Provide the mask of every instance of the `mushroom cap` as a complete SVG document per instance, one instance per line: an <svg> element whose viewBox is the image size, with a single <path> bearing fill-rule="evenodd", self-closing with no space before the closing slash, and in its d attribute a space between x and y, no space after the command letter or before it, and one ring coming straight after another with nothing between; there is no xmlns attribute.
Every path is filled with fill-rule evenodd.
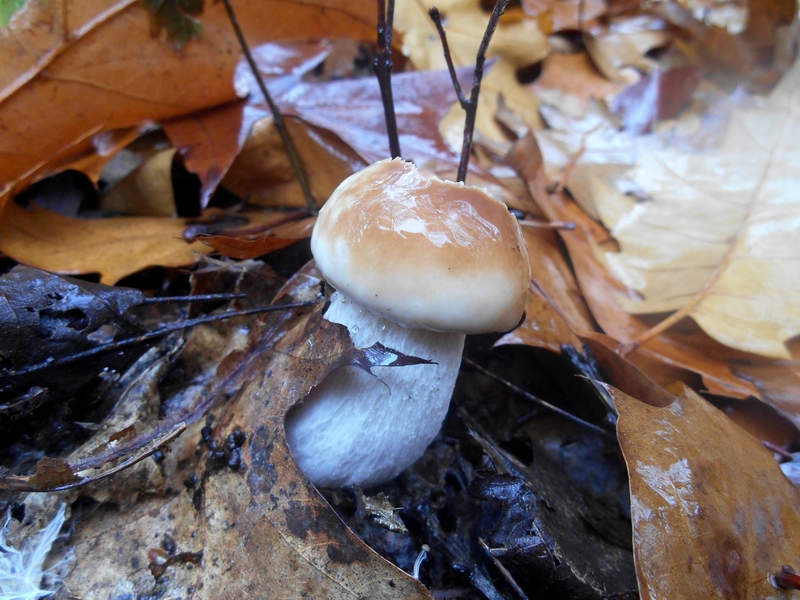
<svg viewBox="0 0 800 600"><path fill-rule="evenodd" d="M413 164L399 159L387 159L373 164L343 181L321 210L311 240L311 250L322 273L337 290L366 309L407 327L474 334L508 330L517 325L523 314L530 277L529 258L519 224L504 204L482 189L422 175Z"/></svg>

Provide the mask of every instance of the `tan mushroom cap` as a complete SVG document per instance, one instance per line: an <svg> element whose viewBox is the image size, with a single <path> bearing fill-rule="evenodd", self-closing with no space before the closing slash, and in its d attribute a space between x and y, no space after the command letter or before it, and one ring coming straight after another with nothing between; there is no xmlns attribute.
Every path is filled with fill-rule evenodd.
<svg viewBox="0 0 800 600"><path fill-rule="evenodd" d="M366 309L408 327L468 333L482 333L508 330L516 326L523 314L530 277L530 266L524 239L516 218L508 212L506 206L482 189L423 176L413 164L399 159L388 159L376 163L349 177L336 189L320 212L311 240L312 252L322 273L336 289Z"/></svg>

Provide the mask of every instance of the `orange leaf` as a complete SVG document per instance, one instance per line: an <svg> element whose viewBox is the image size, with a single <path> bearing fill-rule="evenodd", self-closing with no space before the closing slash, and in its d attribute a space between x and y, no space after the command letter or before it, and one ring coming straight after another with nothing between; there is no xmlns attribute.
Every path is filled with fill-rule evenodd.
<svg viewBox="0 0 800 600"><path fill-rule="evenodd" d="M191 113L236 99L244 90L234 89L234 72L241 52L222 3L208 3L201 19L204 34L178 52L164 42L151 38L147 11L134 0L77 2L54 0L28 3L0 34L0 56L5 56L0 71L0 188L26 177L40 178L51 171L49 163L64 161L64 155L103 132ZM288 2L277 0L248 0L237 3L236 9L248 41L254 46L264 41L339 36L374 39L376 11L370 3L354 3L343 0L319 0Z"/></svg>

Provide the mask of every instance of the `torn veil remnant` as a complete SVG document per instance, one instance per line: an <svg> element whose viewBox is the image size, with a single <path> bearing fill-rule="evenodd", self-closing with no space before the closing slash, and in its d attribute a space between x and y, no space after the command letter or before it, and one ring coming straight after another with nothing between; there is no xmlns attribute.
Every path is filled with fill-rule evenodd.
<svg viewBox="0 0 800 600"><path fill-rule="evenodd" d="M323 275L336 290L324 318L347 326L356 347L367 347L377 342L405 354L433 361L437 364L373 369L378 378L355 368L339 369L322 382L287 416L286 433L294 458L317 486L331 487L354 484L366 487L391 479L418 459L436 435L445 416L458 372L465 335L510 330L521 320L530 278L530 263L520 227L505 205L482 189L422 176L413 164L399 159L387 159L372 165L348 178L336 189L320 213L311 240L311 250Z"/></svg>

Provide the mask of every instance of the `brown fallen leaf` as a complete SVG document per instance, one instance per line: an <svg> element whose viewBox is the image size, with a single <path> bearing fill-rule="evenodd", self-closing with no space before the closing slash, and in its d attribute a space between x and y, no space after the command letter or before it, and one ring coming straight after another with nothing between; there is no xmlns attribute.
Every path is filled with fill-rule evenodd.
<svg viewBox="0 0 800 600"><path fill-rule="evenodd" d="M115 212L129 216L174 217L177 213L172 177L173 160L177 151L174 147L155 153L127 176L102 194L99 200L100 210Z"/></svg>
<svg viewBox="0 0 800 600"><path fill-rule="evenodd" d="M586 52L572 54L552 53L543 60L541 75L530 86L542 101L559 107L559 109L570 114L581 114L591 98L608 102L621 90L621 86L602 76Z"/></svg>
<svg viewBox="0 0 800 600"><path fill-rule="evenodd" d="M259 233L255 235L242 235L236 236L234 231L228 235L202 236L198 239L212 248L221 255L242 260L253 258L284 248L302 239L310 238L316 218L312 217L298 221L280 222L276 226L265 229L261 226Z"/></svg>
<svg viewBox="0 0 800 600"><path fill-rule="evenodd" d="M170 45L151 37L147 11L135 0L99 0L77 4L63 0L44 3L29 3L18 12L0 37L0 55L7 56L0 71L0 127L4 132L0 147L0 189L24 179L38 179L51 172L50 163L62 163L75 149L103 132L135 126L145 121L162 120L235 100L244 90L235 90L233 77L240 51L223 4L208 3L201 19L204 34L177 52ZM236 10L250 44L297 38L321 38L339 35L372 40L375 34L375 12L372 6L340 0L293 2L255 0L237 3Z"/></svg>
<svg viewBox="0 0 800 600"><path fill-rule="evenodd" d="M599 194L595 200L601 217L620 211L608 225L621 250L602 253L612 273L625 285L642 296L619 299L622 306L636 314L680 311L668 321L690 315L710 336L724 344L740 350L778 358L790 358L784 343L800 333L800 246L795 242L800 234L800 205L794 191L799 184L793 167L800 153L800 118L792 111L800 96L800 61L767 99L753 98L756 108L733 108L726 138L718 149L692 154L662 138L632 138L636 164L607 182L612 186L622 179L650 201L631 203L619 193Z"/></svg>
<svg viewBox="0 0 800 600"><path fill-rule="evenodd" d="M390 156L386 134L384 113L378 83L375 77L322 83L300 83L275 98L284 113L297 116L307 123L335 133L369 164ZM395 74L392 79L397 124L404 158L416 161L423 167L431 163L437 167L441 165L457 165L458 157L443 141L437 130L438 124L456 98L448 71L417 71ZM462 68L458 73L463 82L472 75ZM265 106L256 95L252 93L250 101Z"/></svg>
<svg viewBox="0 0 800 600"><path fill-rule="evenodd" d="M548 54L549 42L535 19L526 17L520 8L509 8L499 23L488 50L487 57L499 57L498 61L485 75L481 85L481 93L475 131L493 142L507 143L507 137L493 118L502 102L519 116L529 128L539 128L541 124L535 96L517 81L516 69L537 63ZM428 14L428 9L435 4L441 11L453 62L456 67L473 66L489 15L482 11L479 3L468 0L456 0L445 4L428 1L405 0L397 3L395 11L395 26L403 35L403 53L410 58L416 68L422 70L443 70L447 68L438 34ZM447 122L442 124L441 131L452 131L456 148L460 147L464 121L463 112L459 107L450 114ZM452 104L457 100L453 94L447 103ZM470 88L461 84L464 91Z"/></svg>
<svg viewBox="0 0 800 600"><path fill-rule="evenodd" d="M522 0L521 4L525 12L538 20L540 24L546 23L550 26L544 30L548 33L559 32L566 30L582 30L591 26L593 21L605 14L607 8L605 0L591 0L584 2L580 0L561 1L557 0Z"/></svg>
<svg viewBox="0 0 800 600"><path fill-rule="evenodd" d="M625 129L635 134L640 134L650 131L656 121L673 118L677 116L690 100L699 82L699 76L695 67L685 66L665 70L657 69L617 95L611 107L612 111L620 115Z"/></svg>
<svg viewBox="0 0 800 600"><path fill-rule="evenodd" d="M785 40L793 35L789 30L797 15L796 4L791 0L751 0L743 7L732 6L733 10L693 10L679 2L666 2L652 7L652 12L661 16L684 31L693 41L691 48L679 43L686 53L713 68L721 66L746 78L745 83L756 89L770 89L796 57L797 49L784 49Z"/></svg>
<svg viewBox="0 0 800 600"><path fill-rule="evenodd" d="M594 322L563 254L557 238L552 231L532 230L526 227L522 229L531 260L532 278L525 307L525 320L521 325L498 340L495 345L518 344L542 347L555 352L560 352L563 345L567 344L577 348L581 345L576 333L595 330Z"/></svg>
<svg viewBox="0 0 800 600"><path fill-rule="evenodd" d="M784 476L771 454L762 445L688 388L683 387L680 396L667 406L652 406L608 386L619 412L618 435L630 476L635 559L641 597L645 599L692 598L783 598L787 596L772 585L769 575L778 573L784 564L797 567L800 554L800 515L797 508L800 503L800 493Z"/></svg>
<svg viewBox="0 0 800 600"><path fill-rule="evenodd" d="M254 125L251 133L222 181L224 187L242 198L247 198L249 202L265 206L306 207L305 200L273 121L271 117L265 117ZM299 119L285 116L284 120L307 172L314 197L320 205L324 203L339 183L352 173L366 166L366 162L351 148L337 136L331 132L314 127ZM336 93L333 86L331 92Z"/></svg>
<svg viewBox="0 0 800 600"><path fill-rule="evenodd" d="M540 160L529 161L538 151L535 139L531 136L520 141L508 158L528 182L533 196L548 218L554 221L574 221L577 226L575 230L558 233L567 248L577 280L594 317L606 334L622 342L630 340L649 328L649 323L644 318L629 314L620 305L619 298L631 293L611 275L594 253L598 242L607 238L608 233L562 193L549 193ZM750 363L754 357L719 344L694 327L682 324L652 340L638 351L657 360L701 374L706 387L713 393L741 398L758 394L755 386L735 375L734 365Z"/></svg>
<svg viewBox="0 0 800 600"><path fill-rule="evenodd" d="M210 252L209 248L197 242L189 244L181 238L186 225L183 219L148 217L122 217L110 219L71 219L33 206L29 211L12 203L7 204L0 225L0 249L20 262L46 270L66 274L101 273L101 283L112 284L128 275L150 266L182 266L194 263L201 255Z"/></svg>
<svg viewBox="0 0 800 600"><path fill-rule="evenodd" d="M213 250L198 241L187 242L184 238L189 220L184 219L151 217L120 217L105 219L73 219L33 206L29 211L9 202L0 221L0 250L22 263L49 271L65 274L99 273L101 283L112 285L126 276L151 266L184 266L193 264L203 255ZM237 216L238 226L270 222L282 217L273 213L251 212Z"/></svg>
<svg viewBox="0 0 800 600"><path fill-rule="evenodd" d="M208 406L208 390L188 388L188 398L163 398L180 416L187 401L192 421L152 476L127 477L127 493L119 485L89 490L88 496L118 502L118 493L138 497L124 511L102 510L83 516L72 537L77 563L65 583L74 595L119 592L120 579L131 593L151 593L154 589L165 593L203 598L255 596L284 597L304 592L321 598L430 598L422 585L374 553L348 530L296 466L286 445L283 426L285 412L332 369L364 360L367 354L353 347L346 329L319 319L319 313L285 313L266 318L264 324L245 320L230 328L234 333L247 325L250 329L248 344L223 345L229 353L218 369L212 415L206 422L191 408L195 401ZM300 271L283 290L275 302L282 303L318 294L321 280L312 268ZM158 393L139 408L125 413L151 422L159 411ZM203 343L177 364L193 370L196 359L209 352L220 354L217 344L204 350ZM252 286L260 285L257 278L244 278ZM195 381L197 374L187 373L187 384ZM154 389L160 377L151 380Z"/></svg>
<svg viewBox="0 0 800 600"><path fill-rule="evenodd" d="M201 181L201 206L206 207L213 192L241 152L244 145L252 145L252 129L255 122L263 116L261 111L253 111L245 99L162 122L165 133L179 150L187 169L198 175ZM288 80L290 84L319 64L331 52L332 44L326 40L315 42L276 43L272 42L252 47L251 52L266 83L273 88L287 84L282 80ZM290 126L290 132L307 168L317 165L305 157L298 135ZM237 73L248 72L249 66L243 58L237 67ZM313 186L317 184L317 173L311 172L309 177ZM285 167L287 172L292 171L287 159ZM249 195L236 190L231 190L243 197ZM249 173L254 178L257 171ZM301 198L302 194L298 191L297 196Z"/></svg>
<svg viewBox="0 0 800 600"><path fill-rule="evenodd" d="M666 47L672 39L672 34L664 27L661 19L645 14L634 14L615 18L606 23L595 24L584 36L587 50L593 62L604 76L614 82L630 85L638 81L642 73L651 72L658 63L647 54L652 50Z"/></svg>

